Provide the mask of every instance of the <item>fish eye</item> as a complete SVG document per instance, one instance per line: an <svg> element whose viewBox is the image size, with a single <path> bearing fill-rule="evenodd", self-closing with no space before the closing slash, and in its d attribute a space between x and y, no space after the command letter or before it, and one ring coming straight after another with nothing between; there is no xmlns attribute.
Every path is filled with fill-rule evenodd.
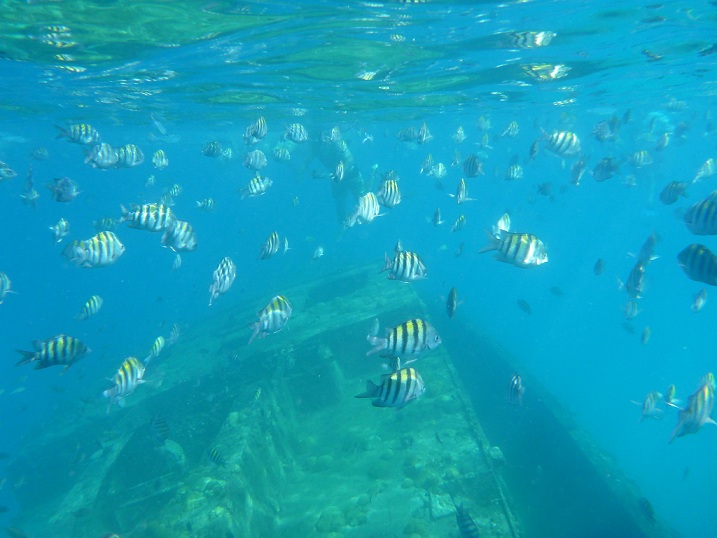
<svg viewBox="0 0 717 538"><path fill-rule="evenodd" d="M437 333L434 337L434 341L437 342L441 341L440 340L439 334L438 336Z"/></svg>

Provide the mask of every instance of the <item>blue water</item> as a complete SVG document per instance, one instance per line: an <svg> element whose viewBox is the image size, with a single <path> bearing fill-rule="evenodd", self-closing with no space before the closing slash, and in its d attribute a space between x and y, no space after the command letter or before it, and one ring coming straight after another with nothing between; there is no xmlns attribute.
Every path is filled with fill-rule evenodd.
<svg viewBox="0 0 717 538"><path fill-rule="evenodd" d="M146 356L158 334L167 335L173 322L186 328L207 317L210 274L225 255L238 265L234 287L216 301L220 307L255 304L258 309L283 287L354 265L375 263L378 270L398 239L425 259L430 278L414 284L440 326L447 323L442 299L454 285L464 301L456 314L475 322L517 357L524 371L542 382L637 483L658 514L685 536L710 535L717 432L712 426L668 444L676 413L638 424L640 408L630 402L674 383L683 402L713 368L715 310L709 288L706 309L695 315L689 307L702 284L688 280L675 261L678 251L696 241L717 249L712 237L695 238L684 226L680 214L714 189L712 177L688 187L689 198L667 207L657 197L669 180L691 181L703 162L715 156L714 107L715 56L697 54L714 43L715 6L694 2L639 2L427 3L423 5L313 2L299 11L283 3L173 3L185 7L154 28L149 12L124 13L141 31L132 39L96 33L91 17L77 15L93 3L40 4L12 2L0 19L9 37L2 56L0 158L19 174L0 184L0 269L12 279L14 291L0 307L1 379L0 452L15 453L33 428L52 428L52 414L59 405L98 395L126 355ZM297 148L289 164L272 161L271 149L289 123L302 122L314 139L337 124L366 180L372 165L399 172L403 202L369 224L342 231L327 178L312 178L312 171L328 172L306 146ZM171 272L174 253L160 246L160 235L121 227L116 231L128 250L115 265L99 269L78 269L63 259L47 228L64 216L72 225L70 240L93 236L92 220L119 215L119 205L154 201L174 182L184 187L173 210L196 227L200 248L184 255L181 270ZM602 157L626 158L637 150L649 149L655 163L639 169L623 162L620 176L598 184L587 172L578 187L570 185L570 164L544 150L530 163L527 150L542 131L570 130L579 135L590 171ZM508 210L515 230L534 233L548 244L549 264L524 271L477 252L486 242L484 231ZM113 147L135 142L145 152L145 164L131 169L100 171L84 164L83 148L56 137L55 126L90 122ZM31 342L64 332L84 340L94 351L61 377L57 367L41 371L15 366L15 349L31 349ZM258 145L270 159L265 172L275 183L265 196L241 201L239 192L253 176L242 164L244 128L262 114L268 120L269 136ZM628 297L616 283L626 279L644 239L655 230L660 235L632 335L625 330L622 309ZM454 151L485 151L484 176L468 180L470 201L459 207L451 197L463 171L450 166ZM49 24L67 24L81 44L68 50L44 46L35 37ZM558 33L549 46L524 50L508 44L507 31L549 30ZM60 175L74 178L82 192L70 205L54 202L44 185ZM564 64L572 68L564 78L539 83L516 67L528 63ZM632 119L620 127L619 139L601 144L591 134L594 124L629 111ZM263 241L274 229L288 238L291 250L266 262L256 259ZM656 151L649 118L655 113L683 134L674 134L664 151ZM398 130L426 122L434 138L422 146L397 140ZM418 172L428 152L449 168L442 187ZM19 199L29 165L40 196L36 209L23 205ZM9 525L17 505L9 483L0 491L1 525ZM98 316L82 323L73 318L93 293L105 298ZM203 157L201 147L213 139L233 148L232 161ZM525 168L525 178L508 183L501 177L514 156ZM74 54L82 73L62 72L53 53ZM490 118L490 149L479 149L478 117ZM171 166L155 171L150 156L162 147ZM198 212L194 202L210 196L218 202L213 213ZM171 139L150 141L159 134L150 117L159 117ZM518 121L521 133L515 138L499 136L510 121ZM29 153L40 145L48 149L48 160L32 161ZM427 221L439 206L446 224L435 228ZM194 14L205 25L188 35L186 20ZM555 190L550 198L537 194L537 186L549 180ZM606 261L606 272L597 278L591 270L598 257ZM463 213L467 227L453 234L449 227ZM450 137L462 125L468 138L458 145ZM533 307L530 316L515 306L520 298ZM312 252L321 244L327 255L312 263ZM653 332L646 346L639 342L645 325ZM377 71L372 81L356 77L360 71ZM559 298L548 290L554 285L565 293ZM462 242L466 246L460 258L453 255ZM654 62L643 50L663 56ZM156 14L170 7L158 2ZM144 186L153 173L155 186ZM632 173L635 186L624 184Z"/></svg>

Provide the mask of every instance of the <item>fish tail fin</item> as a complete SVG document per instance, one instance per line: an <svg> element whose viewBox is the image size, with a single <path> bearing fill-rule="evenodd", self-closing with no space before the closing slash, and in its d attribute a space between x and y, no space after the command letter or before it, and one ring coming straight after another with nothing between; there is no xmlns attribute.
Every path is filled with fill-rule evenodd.
<svg viewBox="0 0 717 538"><path fill-rule="evenodd" d="M500 245L500 239L494 236L490 231L486 229L485 232L488 239L488 244L481 248L477 253L482 253L494 250L498 250Z"/></svg>
<svg viewBox="0 0 717 538"><path fill-rule="evenodd" d="M26 364L27 364L33 361L35 356L35 353L33 352L21 350L16 350L17 352L21 354L23 358L17 363L16 362L16 366L20 366Z"/></svg>
<svg viewBox="0 0 717 538"><path fill-rule="evenodd" d="M248 342L248 345L250 345L260 333L260 322L250 323L249 325L253 330L252 334Z"/></svg>
<svg viewBox="0 0 717 538"><path fill-rule="evenodd" d="M355 398L375 398L379 394L380 390L380 386L367 379L366 386L366 392L356 395Z"/></svg>
<svg viewBox="0 0 717 538"><path fill-rule="evenodd" d="M385 338L378 337L379 327L379 320L375 319L370 332L367 336L367 341L375 347L366 353L367 356L377 353L385 349L387 339Z"/></svg>
<svg viewBox="0 0 717 538"><path fill-rule="evenodd" d="M385 255L385 262L384 266L379 273L381 273L391 268L393 262L392 261L385 252L384 257Z"/></svg>
<svg viewBox="0 0 717 538"><path fill-rule="evenodd" d="M58 139L65 137L67 133L67 130L64 128L57 125L54 125L59 131L55 138Z"/></svg>

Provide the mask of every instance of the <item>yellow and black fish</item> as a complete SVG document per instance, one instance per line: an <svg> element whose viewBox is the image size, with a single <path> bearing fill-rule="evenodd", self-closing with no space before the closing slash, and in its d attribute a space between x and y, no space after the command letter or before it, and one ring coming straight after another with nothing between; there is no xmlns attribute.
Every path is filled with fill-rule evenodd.
<svg viewBox="0 0 717 538"><path fill-rule="evenodd" d="M96 129L89 124L83 123L79 124L74 124L66 129L57 125L55 126L60 132L56 138L64 138L71 142L84 145L91 145L98 144L102 141L100 135Z"/></svg>
<svg viewBox="0 0 717 538"><path fill-rule="evenodd" d="M691 206L684 216L683 219L688 229L695 235L717 235L717 191L714 191L704 199Z"/></svg>
<svg viewBox="0 0 717 538"><path fill-rule="evenodd" d="M403 250L397 250L392 261L385 253L385 264L381 272L382 272L390 269L388 279L397 280L408 282L427 277L427 270L425 265L417 253Z"/></svg>
<svg viewBox="0 0 717 538"><path fill-rule="evenodd" d="M383 375L380 386L369 380L367 383L365 392L354 396L357 398L374 398L372 405L376 407L388 407L401 408L422 395L425 391L425 385L419 373L414 368L411 367L398 370L390 374Z"/></svg>
<svg viewBox="0 0 717 538"><path fill-rule="evenodd" d="M261 249L259 256L260 259L268 259L278 252L280 241L278 232L274 231L267 237Z"/></svg>
<svg viewBox="0 0 717 538"><path fill-rule="evenodd" d="M217 465L221 467L226 466L226 461L222 455L215 446L208 450L208 454L211 461Z"/></svg>
<svg viewBox="0 0 717 538"><path fill-rule="evenodd" d="M163 204L150 203L141 205L130 204L130 210L121 205L122 216L120 222L128 222L128 227L153 232L164 231L166 227L172 223L176 218L171 208Z"/></svg>
<svg viewBox="0 0 717 538"><path fill-rule="evenodd" d="M441 338L435 328L427 322L421 319L410 319L390 329L386 329L386 335L383 339L378 337L379 323L376 318L371 331L367 336L368 342L375 347L366 353L368 355L379 353L382 357L395 358L409 356L415 358L427 351L437 348L442 342Z"/></svg>
<svg viewBox="0 0 717 538"><path fill-rule="evenodd" d="M17 366L35 362L35 369L41 369L56 365L63 365L67 369L92 350L81 341L74 337L60 334L45 340L37 340L33 342L34 351L29 351L17 350L23 357L17 364Z"/></svg>
<svg viewBox="0 0 717 538"><path fill-rule="evenodd" d="M489 232L486 232L490 243L478 251L480 253L497 250L496 259L522 268L538 266L548 262L548 257L546 248L544 244L539 238L532 234L528 233L512 233L501 229L497 238Z"/></svg>
<svg viewBox="0 0 717 538"><path fill-rule="evenodd" d="M544 139L546 143L546 149L561 157L568 157L578 155L581 150L581 146L579 138L575 133L568 131L556 131L551 134L544 133Z"/></svg>
<svg viewBox="0 0 717 538"><path fill-rule="evenodd" d="M289 301L282 295L275 296L262 310L256 313L260 320L249 325L253 330L249 343L250 345L256 337L263 338L279 331L285 326L292 313L292 307Z"/></svg>
<svg viewBox="0 0 717 538"><path fill-rule="evenodd" d="M678 263L688 277L693 280L715 286L717 286L717 256L710 251L706 246L699 244L691 244L682 250L678 255Z"/></svg>
<svg viewBox="0 0 717 538"><path fill-rule="evenodd" d="M91 268L98 267L103 267L115 263L124 252L125 247L116 235L110 231L103 231L87 240L77 240L70 243L62 253L70 262L74 263L79 267Z"/></svg>
<svg viewBox="0 0 717 538"><path fill-rule="evenodd" d="M113 378L113 386L103 392L103 396L109 399L107 411L109 411L112 404L115 403L122 407L124 406L124 398L129 395L136 389L138 385L144 383L143 376L145 372L145 366L136 357L129 356L122 364Z"/></svg>
<svg viewBox="0 0 717 538"><path fill-rule="evenodd" d="M88 299L80 312L77 317L78 320L86 320L95 315L99 311L103 304L103 299L98 295L93 295Z"/></svg>
<svg viewBox="0 0 717 538"><path fill-rule="evenodd" d="M383 183L377 195L378 201L383 205L390 208L394 207L401 202L401 192L397 181L393 179L386 179Z"/></svg>
<svg viewBox="0 0 717 538"><path fill-rule="evenodd" d="M688 186L687 182L672 181L666 185L659 195L660 200L663 204L668 205L672 204L678 201L680 197L687 197L686 190Z"/></svg>
<svg viewBox="0 0 717 538"><path fill-rule="evenodd" d="M241 198L243 199L247 197L254 197L262 195L271 187L273 183L271 179L257 174L254 178L252 178L245 188L241 190Z"/></svg>

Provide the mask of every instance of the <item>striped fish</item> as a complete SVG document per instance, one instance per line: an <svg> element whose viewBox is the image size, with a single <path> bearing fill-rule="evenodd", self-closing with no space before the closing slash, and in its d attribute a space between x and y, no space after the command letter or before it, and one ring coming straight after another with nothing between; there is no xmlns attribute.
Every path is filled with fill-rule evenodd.
<svg viewBox="0 0 717 538"><path fill-rule="evenodd" d="M250 145L257 143L266 136L268 129L265 118L261 116L253 123L247 126L243 137L245 144Z"/></svg>
<svg viewBox="0 0 717 538"><path fill-rule="evenodd" d="M396 252L392 261L385 253L385 264L381 272L389 270L388 279L397 280L408 282L427 277L427 270L419 255L414 252L402 250Z"/></svg>
<svg viewBox="0 0 717 538"><path fill-rule="evenodd" d="M478 157L474 154L470 154L463 163L463 170L465 175L469 178L484 174L482 170L482 163L478 161Z"/></svg>
<svg viewBox="0 0 717 538"><path fill-rule="evenodd" d="M213 280L209 288L210 296L209 306L211 306L214 299L216 299L219 295L228 291L234 282L236 275L236 266L232 260L228 257L224 257L220 262L216 270L214 271L212 276Z"/></svg>
<svg viewBox="0 0 717 538"><path fill-rule="evenodd" d="M401 202L401 193L397 180L385 180L383 183L377 195L379 203L390 208L394 207Z"/></svg>
<svg viewBox="0 0 717 538"><path fill-rule="evenodd" d="M451 232L459 231L463 229L465 226L467 221L465 215L461 214L456 220L453 225L451 229Z"/></svg>
<svg viewBox="0 0 717 538"><path fill-rule="evenodd" d="M56 225L49 227L49 229L53 234L54 239L56 243L61 243L62 239L68 235L70 230L70 224L65 218L60 218Z"/></svg>
<svg viewBox="0 0 717 538"><path fill-rule="evenodd" d="M650 391L645 398L641 407L641 416L639 422L640 423L647 418L653 418L657 419L661 418L662 410L657 407L657 403L662 399L663 395L656 391Z"/></svg>
<svg viewBox="0 0 717 538"><path fill-rule="evenodd" d="M257 174L254 178L252 178L245 188L241 190L241 198L244 199L248 197L254 197L262 195L271 187L273 183L271 179Z"/></svg>
<svg viewBox="0 0 717 538"><path fill-rule="evenodd" d="M475 199L467 197L467 186L465 181L462 177L459 181L457 188L457 191L455 195L449 193L449 196L454 197L459 205L467 201L474 201Z"/></svg>
<svg viewBox="0 0 717 538"><path fill-rule="evenodd" d="M134 144L128 144L116 149L117 159L116 167L121 168L130 168L142 164L145 158L143 152Z"/></svg>
<svg viewBox="0 0 717 538"><path fill-rule="evenodd" d="M375 217L379 216L380 208L378 200L375 194L370 192L360 197L358 205L355 208L353 213L349 215L344 223L344 227L348 228L352 227L356 224L371 223Z"/></svg>
<svg viewBox="0 0 717 538"><path fill-rule="evenodd" d="M167 341L170 346L175 344L178 340L181 335L181 330L178 324L174 323L172 326L169 337Z"/></svg>
<svg viewBox="0 0 717 538"><path fill-rule="evenodd" d="M77 318L79 320L86 320L95 315L99 311L103 304L103 299L98 295L93 295L87 300Z"/></svg>
<svg viewBox="0 0 717 538"><path fill-rule="evenodd" d="M164 231L176 218L171 208L166 205L153 203L139 205L131 204L128 211L124 206L120 206L122 213L121 222L128 222L128 227L153 232Z"/></svg>
<svg viewBox="0 0 717 538"><path fill-rule="evenodd" d="M94 168L106 169L116 167L118 163L118 155L117 150L107 143L100 143L93 146L91 150L86 155L84 163L88 164Z"/></svg>
<svg viewBox="0 0 717 538"><path fill-rule="evenodd" d="M213 447L208 450L208 455L211 461L217 465L221 467L226 466L226 461L222 455L217 448Z"/></svg>
<svg viewBox="0 0 717 538"><path fill-rule="evenodd" d="M581 150L581 144L579 138L575 133L568 131L556 131L551 134L544 133L544 139L546 143L546 149L561 157L568 157L578 155Z"/></svg>
<svg viewBox="0 0 717 538"><path fill-rule="evenodd" d="M206 211L213 211L215 208L215 200L210 197L204 199L200 201L196 201L196 208Z"/></svg>
<svg viewBox="0 0 717 538"><path fill-rule="evenodd" d="M163 169L168 167L169 163L168 159L163 149L159 149L153 154L152 161L153 166L158 169Z"/></svg>
<svg viewBox="0 0 717 538"><path fill-rule="evenodd" d="M67 129L58 126L54 126L60 131L56 138L64 138L70 142L85 145L99 144L101 137L97 130L89 124L83 123L79 124L73 124Z"/></svg>
<svg viewBox="0 0 717 538"><path fill-rule="evenodd" d="M249 325L253 330L249 343L250 345L256 337L263 338L279 331L285 326L292 313L292 307L289 301L282 295L275 296L262 310L256 313L260 320Z"/></svg>
<svg viewBox="0 0 717 538"><path fill-rule="evenodd" d="M259 256L260 259L268 259L278 252L280 241L279 237L278 232L274 231L267 237L261 249Z"/></svg>
<svg viewBox="0 0 717 538"><path fill-rule="evenodd" d="M512 233L504 230L500 230L498 239L489 232L487 233L490 243L478 251L480 253L497 250L496 259L511 264L515 266L524 268L537 266L548 262L548 257L546 248L542 241L532 234L526 233Z"/></svg>
<svg viewBox="0 0 717 538"><path fill-rule="evenodd" d="M702 426L707 423L716 424L711 415L714 405L715 388L713 375L709 373L704 378L699 389L692 395L689 398L687 407L678 413L678 423L671 436L670 443L677 437L693 433L697 433Z"/></svg>
<svg viewBox="0 0 717 538"><path fill-rule="evenodd" d="M618 280L621 289L624 288L627 293L629 298L634 299L639 299L644 288L644 281L645 269L647 264L638 260L634 265L630 272L624 285Z"/></svg>
<svg viewBox="0 0 717 538"><path fill-rule="evenodd" d="M684 221L688 229L695 235L717 235L717 191L713 191L704 199L691 206L684 216Z"/></svg>
<svg viewBox="0 0 717 538"><path fill-rule="evenodd" d="M442 342L441 338L435 329L426 321L419 319L411 319L386 331L386 337L378 338L379 324L378 320L375 321L371 331L367 337L368 342L375 347L367 352L367 356L377 353L386 358L397 358L404 356L417 357L427 350L432 350L438 347Z"/></svg>
<svg viewBox="0 0 717 538"><path fill-rule="evenodd" d="M479 538L479 530L476 524L468 513L461 503L461 505L456 506L456 520L459 530L461 538Z"/></svg>
<svg viewBox="0 0 717 538"><path fill-rule="evenodd" d="M102 393L103 396L109 399L107 411L109 412L112 404L115 403L120 407L124 407L124 398L132 393L138 385L144 383L143 376L145 372L145 367L136 357L129 356L122 364L113 378L113 386Z"/></svg>
<svg viewBox="0 0 717 538"><path fill-rule="evenodd" d="M60 334L45 340L37 340L33 342L34 351L29 351L17 350L23 357L17 364L17 366L35 362L35 369L41 369L56 365L64 365L66 369L83 357L87 353L91 352L91 349L78 339L64 334Z"/></svg>
<svg viewBox="0 0 717 538"><path fill-rule="evenodd" d="M522 379L520 375L515 371L511 376L509 382L507 392L507 398L509 402L513 404L522 405L522 396L525 391L525 389L522 383Z"/></svg>
<svg viewBox="0 0 717 538"><path fill-rule="evenodd" d="M446 310L448 315L450 319L454 319L455 312L459 304L457 297L457 291L454 286L450 291L446 300Z"/></svg>
<svg viewBox="0 0 717 538"><path fill-rule="evenodd" d="M107 231L102 231L88 240L80 241L74 241L67 246L63 252L63 254L70 262L74 263L79 267L91 268L98 267L103 267L115 263L124 252L125 248L119 239L113 232Z"/></svg>
<svg viewBox="0 0 717 538"><path fill-rule="evenodd" d="M419 373L413 367L408 367L383 376L379 386L368 379L366 386L366 392L354 396L357 398L374 398L372 405L376 407L392 407L400 409L412 401L420 397L425 391L425 385Z"/></svg>
<svg viewBox="0 0 717 538"><path fill-rule="evenodd" d="M641 150L635 152L629 159L631 165L638 168L652 164L653 160L650 154L647 150Z"/></svg>
<svg viewBox="0 0 717 538"><path fill-rule="evenodd" d="M286 139L296 143L301 143L306 141L309 139L308 132L302 124L298 123L294 123L287 126L284 136Z"/></svg>
<svg viewBox="0 0 717 538"><path fill-rule="evenodd" d="M175 252L185 252L194 251L198 245L196 233L194 229L190 223L186 221L178 219L174 219L166 226L165 231L161 239L162 245L169 248Z"/></svg>
<svg viewBox="0 0 717 538"><path fill-rule="evenodd" d="M243 165L253 171L258 171L266 167L268 163L266 156L260 149L256 149L251 151L244 154Z"/></svg>
<svg viewBox="0 0 717 538"><path fill-rule="evenodd" d="M681 251L678 255L678 263L687 276L693 280L715 286L717 286L717 256L710 251L706 246L699 244L691 244Z"/></svg>
<svg viewBox="0 0 717 538"><path fill-rule="evenodd" d="M661 192L659 196L661 202L666 205L670 205L678 201L680 197L687 197L686 190L689 185L685 182L673 181L668 183Z"/></svg>
<svg viewBox="0 0 717 538"><path fill-rule="evenodd" d="M147 357L143 361L145 365L149 364L150 360L159 356L164 348L166 342L164 337L160 335L155 341L150 352Z"/></svg>

